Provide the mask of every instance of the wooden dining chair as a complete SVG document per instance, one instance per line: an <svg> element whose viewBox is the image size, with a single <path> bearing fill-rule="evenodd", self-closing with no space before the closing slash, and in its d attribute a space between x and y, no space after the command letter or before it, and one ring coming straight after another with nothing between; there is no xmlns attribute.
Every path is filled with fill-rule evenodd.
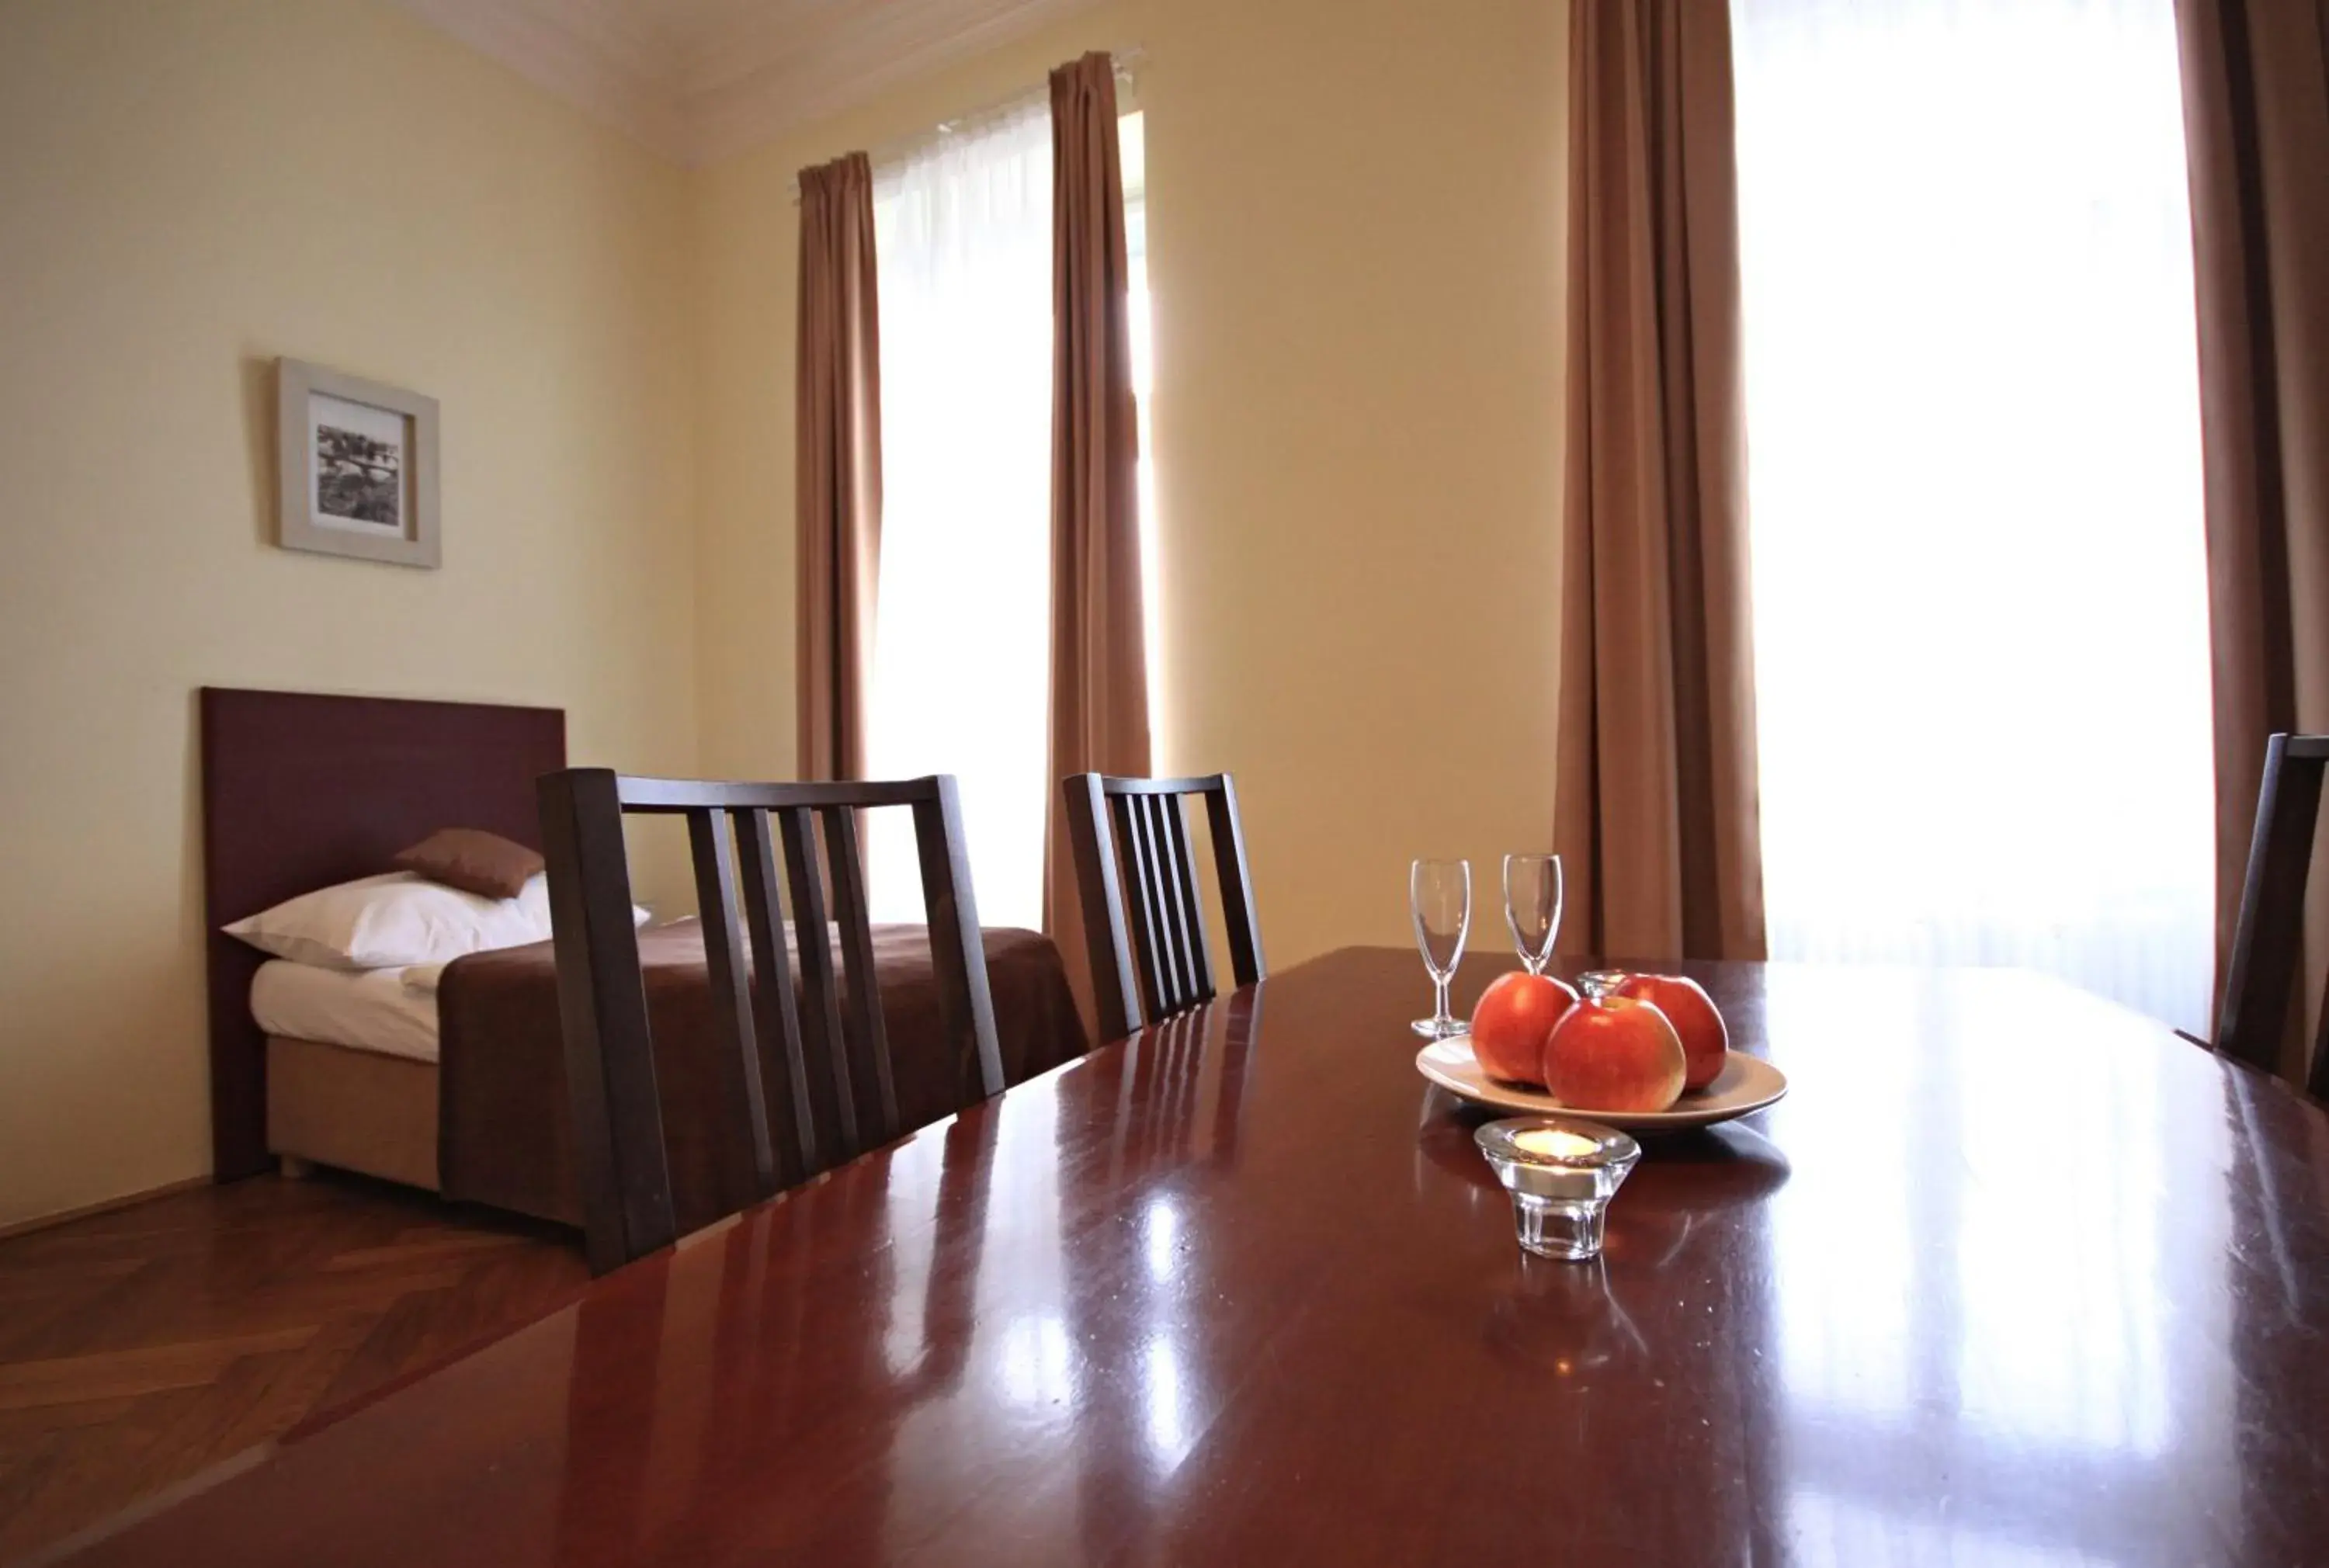
<svg viewBox="0 0 2329 1568"><path fill-rule="evenodd" d="M1198 893L1183 810L1185 797L1202 796L1205 803L1235 984L1246 986L1264 977L1265 966L1234 786L1230 775L1168 779L1115 777L1093 773L1062 780L1101 1040L1115 1040L1215 996L1207 921Z"/></svg>
<svg viewBox="0 0 2329 1568"><path fill-rule="evenodd" d="M897 1095L877 981L859 837L861 810L900 806L913 813L932 955L948 1042L962 1057L976 1054L981 1098L1002 1092L1004 1076L955 780L946 775L900 783L755 784L628 777L603 769L567 769L539 779L565 1055L590 1267L600 1273L675 1240L676 1225L623 828L626 814L683 815L688 827L711 988L724 1135L720 1141L722 1197L732 1212L900 1134ZM799 961L798 998L779 897L778 843ZM845 1005L826 931L835 923L846 982Z"/></svg>
<svg viewBox="0 0 2329 1568"><path fill-rule="evenodd" d="M2219 1051L2267 1073L2277 1073L2290 1003L2303 956L2303 906L2329 758L2329 736L2276 734L2268 741L2241 902L2218 1016L2215 1046ZM2329 999L2324 999L2323 1037L2312 1049L2305 1087L2315 1098L2329 1099Z"/></svg>

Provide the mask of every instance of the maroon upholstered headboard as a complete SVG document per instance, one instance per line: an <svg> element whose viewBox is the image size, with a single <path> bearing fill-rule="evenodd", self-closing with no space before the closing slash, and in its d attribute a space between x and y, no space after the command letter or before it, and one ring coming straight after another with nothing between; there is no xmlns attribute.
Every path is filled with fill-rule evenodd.
<svg viewBox="0 0 2329 1568"><path fill-rule="evenodd" d="M304 891L384 870L394 853L441 827L478 827L540 849L534 780L565 766L564 714L557 709L205 688L199 693L214 1164L220 1180L256 1173L267 1167L265 1042L249 1010L249 986L264 956L218 928Z"/></svg>

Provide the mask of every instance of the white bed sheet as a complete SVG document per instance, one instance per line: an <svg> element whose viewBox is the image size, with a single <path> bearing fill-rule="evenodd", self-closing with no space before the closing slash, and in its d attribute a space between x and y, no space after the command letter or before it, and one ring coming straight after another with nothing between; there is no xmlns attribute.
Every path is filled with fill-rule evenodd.
<svg viewBox="0 0 2329 1568"><path fill-rule="evenodd" d="M268 1034L335 1045L433 1064L440 1058L438 1007L435 992L407 988L402 967L344 972L278 959L263 963L253 979L250 1003L255 1021Z"/></svg>

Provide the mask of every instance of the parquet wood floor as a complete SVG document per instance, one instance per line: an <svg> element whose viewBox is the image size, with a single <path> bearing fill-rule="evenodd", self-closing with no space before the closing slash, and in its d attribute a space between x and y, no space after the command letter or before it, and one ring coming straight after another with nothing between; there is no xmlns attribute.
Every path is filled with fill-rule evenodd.
<svg viewBox="0 0 2329 1568"><path fill-rule="evenodd" d="M579 1239L565 1232L357 1178L325 1173L301 1183L269 1177L187 1192L0 1241L0 1563L13 1562L311 1418L547 1312L588 1280Z"/></svg>

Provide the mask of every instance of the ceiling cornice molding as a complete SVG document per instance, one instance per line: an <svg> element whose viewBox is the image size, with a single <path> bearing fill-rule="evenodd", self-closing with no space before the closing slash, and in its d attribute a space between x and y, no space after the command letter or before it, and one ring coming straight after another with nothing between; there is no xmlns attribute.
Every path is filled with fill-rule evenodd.
<svg viewBox="0 0 2329 1568"><path fill-rule="evenodd" d="M890 88L959 61L1095 4L1098 0L888 0L835 5L830 0L391 0L399 7L674 161L692 165L733 155L849 108Z"/></svg>
<svg viewBox="0 0 2329 1568"><path fill-rule="evenodd" d="M560 6L532 0L391 0L401 9L676 162L692 160L668 63L617 23L613 14L591 0Z"/></svg>

